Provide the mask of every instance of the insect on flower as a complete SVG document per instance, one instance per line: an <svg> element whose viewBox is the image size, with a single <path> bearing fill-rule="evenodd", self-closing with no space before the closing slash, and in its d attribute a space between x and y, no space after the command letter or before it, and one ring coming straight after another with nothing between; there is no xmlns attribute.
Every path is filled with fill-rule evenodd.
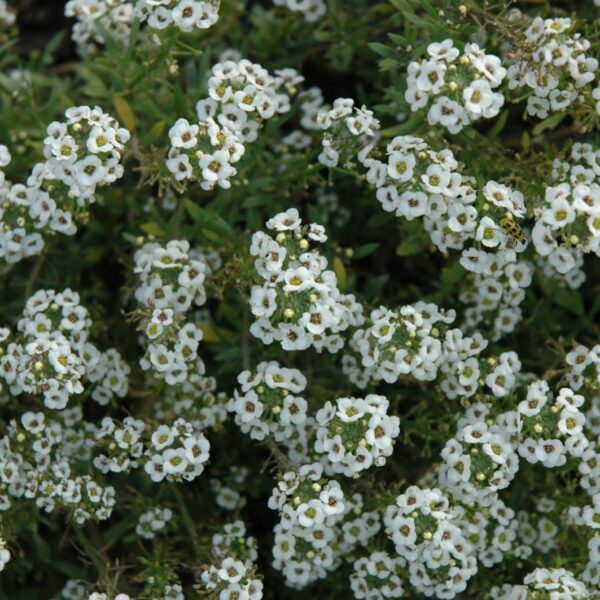
<svg viewBox="0 0 600 600"><path fill-rule="evenodd" d="M511 238L508 243L509 247L513 248L516 246L516 242L525 243L527 239L520 225L516 222L512 213L506 212L499 221L499 223L504 232Z"/></svg>

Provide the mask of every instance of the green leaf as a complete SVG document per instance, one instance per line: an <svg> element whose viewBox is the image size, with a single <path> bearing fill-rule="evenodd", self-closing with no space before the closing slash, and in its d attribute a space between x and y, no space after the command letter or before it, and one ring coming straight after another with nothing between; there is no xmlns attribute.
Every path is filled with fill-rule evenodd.
<svg viewBox="0 0 600 600"><path fill-rule="evenodd" d="M165 121L161 120L154 124L152 127L144 137L144 142L149 144L155 142L159 139L163 132L165 128Z"/></svg>
<svg viewBox="0 0 600 600"><path fill-rule="evenodd" d="M440 16L438 12L434 7L429 0L420 0L419 3L422 8L433 18L437 20L441 17Z"/></svg>
<svg viewBox="0 0 600 600"><path fill-rule="evenodd" d="M566 287L558 286L551 286L547 295L558 305L581 318L585 317L585 307L583 301L579 292Z"/></svg>
<svg viewBox="0 0 600 600"><path fill-rule="evenodd" d="M262 206L268 203L270 199L265 195L253 195L246 197L242 203L243 206L247 208L252 208Z"/></svg>
<svg viewBox="0 0 600 600"><path fill-rule="evenodd" d="M533 135L538 135L547 130L551 130L557 127L567 115L567 113L563 112L552 115L536 125L532 131Z"/></svg>
<svg viewBox="0 0 600 600"><path fill-rule="evenodd" d="M399 135L406 135L411 133L418 129L419 126L424 123L424 118L421 116L413 116L403 123L398 124L385 129L381 130L381 135L384 137L393 137Z"/></svg>
<svg viewBox="0 0 600 600"><path fill-rule="evenodd" d="M396 256L410 256L418 253L426 246L427 242L427 238L421 234L416 236L412 236L404 240L397 246L396 251Z"/></svg>
<svg viewBox="0 0 600 600"><path fill-rule="evenodd" d="M406 13L410 13L414 14L414 12L410 4L407 0L389 0L392 5L400 11L406 14Z"/></svg>
<svg viewBox="0 0 600 600"><path fill-rule="evenodd" d="M135 131L136 123L136 119L132 109L128 102L121 96L115 96L114 103L117 114L119 118L127 129L131 132Z"/></svg>
<svg viewBox="0 0 600 600"><path fill-rule="evenodd" d="M165 233L161 226L157 223L153 222L148 222L140 225L140 229L146 233L152 235L156 237L162 237Z"/></svg>
<svg viewBox="0 0 600 600"><path fill-rule="evenodd" d="M393 59L397 56L395 50L390 47L380 43L374 42L368 44L369 48L381 57Z"/></svg>
<svg viewBox="0 0 600 600"><path fill-rule="evenodd" d="M497 138L503 129L506 123L508 118L509 112L508 110L503 110L500 114L494 125L490 129L488 133L488 137L492 138Z"/></svg>
<svg viewBox="0 0 600 600"><path fill-rule="evenodd" d="M389 39L399 46L402 47L409 45L409 43L406 37L396 34L392 33L388 33L388 37L391 38Z"/></svg>
<svg viewBox="0 0 600 600"><path fill-rule="evenodd" d="M392 70L399 66L400 63L397 60L389 58L384 58L379 62L380 70L383 72Z"/></svg>
<svg viewBox="0 0 600 600"><path fill-rule="evenodd" d="M65 35L65 31L60 31L53 36L46 45L40 62L44 65L50 65L53 61L55 52L61 44L63 40Z"/></svg>
<svg viewBox="0 0 600 600"><path fill-rule="evenodd" d="M381 245L378 243L368 243L361 246L354 251L353 256L354 259L360 259L370 255Z"/></svg>
<svg viewBox="0 0 600 600"><path fill-rule="evenodd" d="M341 292L345 291L347 284L347 273L344 265L341 259L337 256L335 256L333 262L334 271L337 277L338 282L338 286Z"/></svg>
<svg viewBox="0 0 600 600"><path fill-rule="evenodd" d="M388 273L378 276L373 276L368 278L365 285L365 293L367 297L374 299L378 297L386 283L387 283L389 279L389 275Z"/></svg>
<svg viewBox="0 0 600 600"><path fill-rule="evenodd" d="M322 211L316 207L312 205L307 205L307 211L310 221L317 223L324 226L325 222L324 217Z"/></svg>
<svg viewBox="0 0 600 600"><path fill-rule="evenodd" d="M188 199L184 201L187 210L203 234L214 242L221 243L226 240L231 241L235 240L238 236L236 232L230 224L212 210L208 208L204 208Z"/></svg>
<svg viewBox="0 0 600 600"><path fill-rule="evenodd" d="M458 260L457 259L454 263L444 268L441 273L440 280L441 284L446 287L451 286L458 282L464 277L466 272Z"/></svg>

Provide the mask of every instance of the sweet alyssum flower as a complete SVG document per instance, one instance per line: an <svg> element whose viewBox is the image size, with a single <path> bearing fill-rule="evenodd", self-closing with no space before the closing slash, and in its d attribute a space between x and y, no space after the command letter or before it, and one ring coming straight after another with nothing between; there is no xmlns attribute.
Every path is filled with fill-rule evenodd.
<svg viewBox="0 0 600 600"><path fill-rule="evenodd" d="M148 26L157 30L173 27L187 33L197 30L210 29L219 19L220 0L137 0L135 7L135 16L143 22L147 22Z"/></svg>
<svg viewBox="0 0 600 600"><path fill-rule="evenodd" d="M600 198L599 163L600 151L589 144L574 143L566 161L556 159L553 164L550 185L546 186L543 198L539 199L536 214L536 221L532 233L533 243L537 253L546 258L554 270L563 275L577 268L577 255L592 253L597 255L600 251Z"/></svg>
<svg viewBox="0 0 600 600"><path fill-rule="evenodd" d="M400 421L397 416L387 415L389 403L385 397L371 394L363 398L338 398L335 405L328 401L317 413L316 418L318 425L316 432L315 450L321 454L326 472L341 473L347 476L357 475L372 465L381 467L393 451L393 442L400 432Z"/></svg>
<svg viewBox="0 0 600 600"><path fill-rule="evenodd" d="M200 589L206 594L224 599L245 598L249 600L258 600L262 599L263 582L255 564L257 558L256 539L247 535L245 524L240 520L225 524L222 532L214 534L212 538L212 547L215 558L212 564L203 566L200 573Z"/></svg>
<svg viewBox="0 0 600 600"><path fill-rule="evenodd" d="M290 98L296 90L295 85L303 79L292 69L277 70L273 76L261 66L246 59L235 61L228 60L214 64L208 79L208 97L199 101L196 106L197 121L192 123L184 118L179 118L169 131L171 145L166 164L176 182L199 181L202 189L211 190L218 186L227 190L231 185L231 179L237 172L234 166L243 157L247 143L254 141L263 122L290 109Z"/></svg>
<svg viewBox="0 0 600 600"><path fill-rule="evenodd" d="M513 43L515 47L507 46L507 79L509 89L528 92L526 114L544 119L553 112L562 111L581 100L586 94L590 95L598 64L597 59L589 55L590 42L574 31L573 22L568 18L559 18L525 17L517 11L511 15L515 22L520 19L522 24L521 36L515 36Z"/></svg>
<svg viewBox="0 0 600 600"><path fill-rule="evenodd" d="M319 20L325 15L327 8L324 0L273 0L273 5L283 7L293 12L296 12L302 15L306 22L313 23Z"/></svg>
<svg viewBox="0 0 600 600"><path fill-rule="evenodd" d="M78 19L72 28L72 40L86 53L92 53L100 45L105 44L104 31L110 32L111 37L126 45L135 15L133 4L127 0L70 0L65 4L64 15L68 17Z"/></svg>
<svg viewBox="0 0 600 600"><path fill-rule="evenodd" d="M88 339L92 322L88 312L80 303L79 294L69 289L59 292L41 289L30 297L17 324L16 330L12 333L7 329L0 329L2 355L0 359L0 375L14 395L25 393L42 395L47 408L64 409L71 395L79 394L84 390L83 383L86 376L91 384L95 384L92 392L93 398L101 400L114 394L122 396L126 393L128 369L114 349L102 354Z"/></svg>
<svg viewBox="0 0 600 600"><path fill-rule="evenodd" d="M4 173L0 170L0 256L9 263L15 263L25 258L41 253L48 237L56 234L73 235L77 232L76 220L80 218L85 221L89 216L87 212L90 204L94 203L97 188L111 184L123 176L123 168L120 162L125 145L130 137L129 132L120 126L118 122L99 107L80 106L66 109L66 122L53 122L48 126L43 148L44 161L36 164L25 184L13 184L5 179ZM11 157L7 149L3 146L1 167L8 166Z"/></svg>
<svg viewBox="0 0 600 600"><path fill-rule="evenodd" d="M427 47L428 58L420 62L413 61L408 65L405 98L414 112L427 107L427 120L430 125L439 125L445 128L451 133L458 133L465 126L482 118L491 118L497 115L504 102L504 96L494 90L500 86L506 74L506 70L497 56L485 53L476 43L467 43L462 53L455 47L451 38L439 43L432 43Z"/></svg>
<svg viewBox="0 0 600 600"><path fill-rule="evenodd" d="M259 363L255 372L245 371L238 376L238 382L242 388L236 389L228 405L228 410L234 414L236 423L244 433L249 433L253 439L261 440L270 434L277 442L283 442L291 436L294 429L306 421L308 404L304 398L299 396L306 388L306 379L298 369L284 368L275 361Z"/></svg>
<svg viewBox="0 0 600 600"><path fill-rule="evenodd" d="M414 305L406 305L394 311L382 306L372 311L365 329L360 328L355 331L349 345L351 350L358 354L362 369L358 365L354 356L348 353L344 358L344 370L353 382L363 388L370 379L394 383L401 377L409 374L419 380L426 381L435 379L439 367L443 361L439 327L452 323L455 317L454 311L445 311L432 304L419 302Z"/></svg>
<svg viewBox="0 0 600 600"><path fill-rule="evenodd" d="M266 227L277 232L274 238L260 231L253 235L250 253L256 257L255 267L260 283L252 288L250 302L252 312L257 320L250 326L250 332L267 344L277 341L284 350L304 350L310 346L335 352L344 344L340 334L351 326L362 323L362 308L351 294L343 294L338 290L336 274L327 268L328 262L316 249L311 250L312 243L326 241L326 236L322 227L316 224L303 225L297 210L293 208L268 220Z"/></svg>
<svg viewBox="0 0 600 600"><path fill-rule="evenodd" d="M569 388L561 388L557 396L553 399L547 382L539 380L533 382L528 386L526 398L519 402L517 409L521 416L522 426L519 431L519 454L530 463L540 462L548 468L565 465L568 455L580 457L589 443L583 432L586 417L579 409L584 403L583 396L576 394Z"/></svg>
<svg viewBox="0 0 600 600"><path fill-rule="evenodd" d="M139 304L135 316L140 322L139 328L145 333L147 344L146 356L139 362L144 370L152 370L156 377L163 378L170 384L177 384L185 381L189 366L196 362L198 345L203 336L202 330L196 323L186 322L186 315L194 305L201 306L206 302L204 279L210 268L185 240L172 240L163 247L156 243L147 243L135 253L135 271L140 279L135 295Z"/></svg>
<svg viewBox="0 0 600 600"><path fill-rule="evenodd" d="M458 526L454 523L449 500L438 488L421 488L411 485L405 492L397 497L395 504L388 506L385 511L384 522L386 534L392 539L398 556L408 562L409 580L416 590L429 596L435 596L439 598L453 598L465 589L468 581L475 573L477 569L474 557L470 556L470 544L463 536Z"/></svg>
<svg viewBox="0 0 600 600"><path fill-rule="evenodd" d="M475 500L483 506L491 504L496 498L497 491L506 488L511 482L518 470L518 456L509 434L504 428L496 424L488 427L487 422L474 419L460 428L455 437L447 442L441 454L443 461L439 476L441 484L452 492L453 496L464 502Z"/></svg>

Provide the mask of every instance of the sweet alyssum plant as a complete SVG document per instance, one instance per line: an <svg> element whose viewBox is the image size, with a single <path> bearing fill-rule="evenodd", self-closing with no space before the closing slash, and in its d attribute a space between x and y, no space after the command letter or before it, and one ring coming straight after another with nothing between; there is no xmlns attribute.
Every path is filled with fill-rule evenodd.
<svg viewBox="0 0 600 600"><path fill-rule="evenodd" d="M525 600L600 598L600 78L599 1L497 3L441 0L266 0L70 0L63 6L69 29L52 32L47 42L32 41L15 4L0 3L0 600L210 600L451 598Z"/></svg>

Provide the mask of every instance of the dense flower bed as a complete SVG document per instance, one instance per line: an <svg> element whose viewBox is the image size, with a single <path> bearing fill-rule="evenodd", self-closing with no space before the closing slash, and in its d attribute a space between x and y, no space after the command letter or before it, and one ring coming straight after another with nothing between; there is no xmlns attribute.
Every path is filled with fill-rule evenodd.
<svg viewBox="0 0 600 600"><path fill-rule="evenodd" d="M600 598L600 140L599 1L505 3L393 0L68 0L63 8L72 30L56 34L45 47L23 50L16 6L0 3L0 600L209 600L452 598L524 600Z"/></svg>

